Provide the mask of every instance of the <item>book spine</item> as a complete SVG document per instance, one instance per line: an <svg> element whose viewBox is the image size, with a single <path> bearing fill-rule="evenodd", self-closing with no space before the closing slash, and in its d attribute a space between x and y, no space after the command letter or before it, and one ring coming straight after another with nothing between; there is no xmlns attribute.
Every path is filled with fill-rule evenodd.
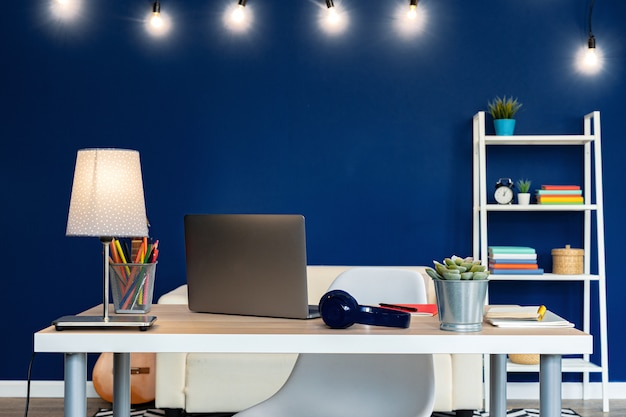
<svg viewBox="0 0 626 417"><path fill-rule="evenodd" d="M489 253L498 254L535 254L535 249L530 247L514 246L491 246L487 248Z"/></svg>
<svg viewBox="0 0 626 417"><path fill-rule="evenodd" d="M529 260L536 260L538 255L534 254L515 254L505 253L503 254L489 254L488 258L492 260L496 260L511 259L518 260L522 259Z"/></svg>
<svg viewBox="0 0 626 417"><path fill-rule="evenodd" d="M579 190L581 186L575 185L542 185L541 189L546 190Z"/></svg>
<svg viewBox="0 0 626 417"><path fill-rule="evenodd" d="M584 200L582 196L538 196L537 199L540 202L578 202L582 203Z"/></svg>
<svg viewBox="0 0 626 417"><path fill-rule="evenodd" d="M489 268L494 270L507 269L538 269L538 265L536 264L520 264L516 263L506 264L493 264L489 263Z"/></svg>
<svg viewBox="0 0 626 417"><path fill-rule="evenodd" d="M536 192L537 195L556 195L554 196L563 195L581 195L583 190L542 190L537 189Z"/></svg>
<svg viewBox="0 0 626 417"><path fill-rule="evenodd" d="M540 275L544 273L544 271L542 268L534 269L499 269L495 270L490 268L490 272L494 275Z"/></svg>
<svg viewBox="0 0 626 417"><path fill-rule="evenodd" d="M536 256L527 259L521 258L516 258L506 257L508 258L490 257L488 258L490 264L535 264L536 262Z"/></svg>

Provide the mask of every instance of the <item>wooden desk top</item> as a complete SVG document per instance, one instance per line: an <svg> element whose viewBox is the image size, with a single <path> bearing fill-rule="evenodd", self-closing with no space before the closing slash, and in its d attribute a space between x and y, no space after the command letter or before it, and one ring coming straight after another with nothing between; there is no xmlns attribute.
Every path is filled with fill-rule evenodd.
<svg viewBox="0 0 626 417"><path fill-rule="evenodd" d="M189 311L186 305L157 305L148 314L158 316L155 324L147 331L132 329L71 330L56 331L52 325L34 335L35 351L42 352L222 352L293 353L534 353L571 354L592 353L592 336L572 328L518 329L501 329L485 323L482 331L471 333L440 331L438 317L412 316L410 329L403 329L355 324L347 329L338 330L328 328L321 319L305 320L195 313ZM80 314L101 316L103 307L97 306Z"/></svg>

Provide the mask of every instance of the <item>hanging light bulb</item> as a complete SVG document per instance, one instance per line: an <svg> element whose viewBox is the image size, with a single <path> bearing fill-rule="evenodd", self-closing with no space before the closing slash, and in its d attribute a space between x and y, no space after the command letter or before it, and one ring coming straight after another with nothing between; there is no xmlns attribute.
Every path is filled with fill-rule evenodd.
<svg viewBox="0 0 626 417"><path fill-rule="evenodd" d="M588 48L584 60L586 66L590 67L594 67L598 65L598 57L596 51L596 43L595 38L591 33L588 42Z"/></svg>
<svg viewBox="0 0 626 417"><path fill-rule="evenodd" d="M155 0L151 11L146 18L144 22L145 28L150 35L156 37L162 37L169 33L171 29L171 20L169 15L167 11L164 13L161 12L160 0Z"/></svg>
<svg viewBox="0 0 626 417"><path fill-rule="evenodd" d="M160 4L158 0L155 0L154 4L153 5L153 10L152 15L150 19L150 23L153 28L158 29L162 28L163 24L163 20L160 13Z"/></svg>
<svg viewBox="0 0 626 417"><path fill-rule="evenodd" d="M237 8L233 11L231 18L237 23L243 22L245 18L245 13L244 13L247 0L239 0Z"/></svg>
<svg viewBox="0 0 626 417"><path fill-rule="evenodd" d="M334 5L334 1L332 0L326 0L326 3L328 11L328 20L331 24L335 24L339 19L337 11Z"/></svg>
<svg viewBox="0 0 626 417"><path fill-rule="evenodd" d="M579 69L584 73L589 74L594 74L600 71L603 65L603 60L601 52L596 47L596 40L592 28L592 17L595 0L592 0L590 4L588 19L588 35L587 48L582 48L578 60Z"/></svg>
<svg viewBox="0 0 626 417"><path fill-rule="evenodd" d="M417 10L418 0L410 0L409 10L407 13L407 17L412 20L416 18L417 14Z"/></svg>
<svg viewBox="0 0 626 417"><path fill-rule="evenodd" d="M78 16L80 11L82 7L82 0L55 0L50 3L50 7L53 14L57 17L63 20L70 20Z"/></svg>

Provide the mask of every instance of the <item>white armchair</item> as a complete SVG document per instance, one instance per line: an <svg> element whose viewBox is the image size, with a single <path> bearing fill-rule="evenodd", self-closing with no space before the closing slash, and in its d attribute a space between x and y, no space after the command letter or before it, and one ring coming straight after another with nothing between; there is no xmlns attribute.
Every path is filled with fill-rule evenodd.
<svg viewBox="0 0 626 417"><path fill-rule="evenodd" d="M189 413L228 412L241 411L269 398L281 388L289 376L297 359L297 354L177 353L158 353L156 368L156 394L155 405L160 408L185 411ZM473 410L483 408L483 372L481 355L460 355L439 354L433 355L435 375L435 411ZM355 266L308 266L308 280L309 304L316 304L338 275ZM187 286L183 285L164 295L157 301L161 304L187 304ZM436 302L432 280L425 274L424 267L393 267L418 271L424 277L429 303Z"/></svg>

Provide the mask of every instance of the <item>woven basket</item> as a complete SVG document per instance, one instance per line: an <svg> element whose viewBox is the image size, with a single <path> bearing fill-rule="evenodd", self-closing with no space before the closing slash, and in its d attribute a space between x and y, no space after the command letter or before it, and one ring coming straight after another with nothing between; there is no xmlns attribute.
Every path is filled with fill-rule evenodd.
<svg viewBox="0 0 626 417"><path fill-rule="evenodd" d="M583 274L583 269L584 249L571 249L569 244L564 248L553 249L551 252L553 260L553 274Z"/></svg>
<svg viewBox="0 0 626 417"><path fill-rule="evenodd" d="M540 354L509 354L509 359L514 363L524 365L535 365L539 364L540 360Z"/></svg>

